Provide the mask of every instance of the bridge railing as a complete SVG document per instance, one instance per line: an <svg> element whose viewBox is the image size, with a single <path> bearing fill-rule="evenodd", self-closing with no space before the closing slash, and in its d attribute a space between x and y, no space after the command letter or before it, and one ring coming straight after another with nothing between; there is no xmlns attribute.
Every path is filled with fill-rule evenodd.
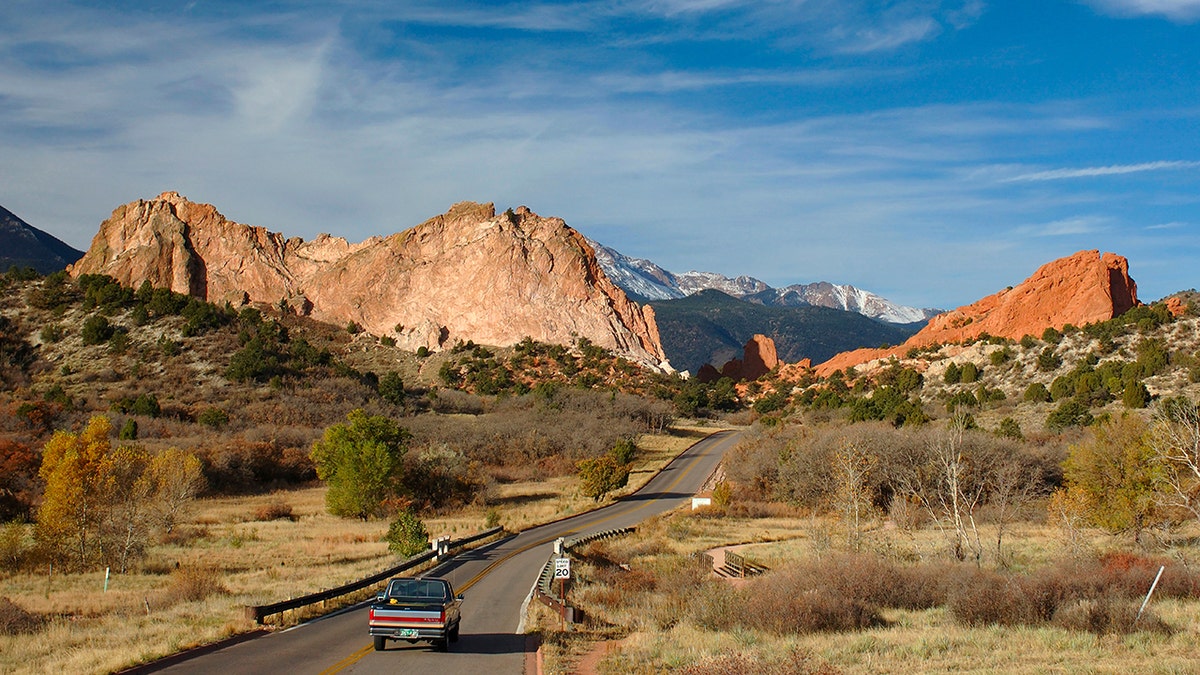
<svg viewBox="0 0 1200 675"><path fill-rule="evenodd" d="M593 541L606 539L631 533L636 531L636 527L626 527L607 530L578 537L567 538L563 540L561 555L556 553L550 557L542 569L536 586L535 597L540 601L562 616L566 622L575 622L578 610L554 595L552 588L554 576L555 561L561 557L567 556L572 549L577 548Z"/></svg>

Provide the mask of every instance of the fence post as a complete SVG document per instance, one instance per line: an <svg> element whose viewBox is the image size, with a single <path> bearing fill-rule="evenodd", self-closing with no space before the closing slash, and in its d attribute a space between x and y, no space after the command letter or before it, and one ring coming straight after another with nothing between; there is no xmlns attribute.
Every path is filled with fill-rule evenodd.
<svg viewBox="0 0 1200 675"><path fill-rule="evenodd" d="M1160 566L1160 569L1157 574L1141 606L1133 624L1135 626L1142 615L1165 569L1165 566Z"/></svg>

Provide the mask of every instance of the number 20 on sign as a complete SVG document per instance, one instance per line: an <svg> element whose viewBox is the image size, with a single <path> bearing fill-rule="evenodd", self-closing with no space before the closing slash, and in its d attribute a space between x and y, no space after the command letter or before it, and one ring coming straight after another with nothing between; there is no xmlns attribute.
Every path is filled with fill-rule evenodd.
<svg viewBox="0 0 1200 675"><path fill-rule="evenodd" d="M570 572L570 558L557 558L555 562L554 579L569 579L571 575Z"/></svg>

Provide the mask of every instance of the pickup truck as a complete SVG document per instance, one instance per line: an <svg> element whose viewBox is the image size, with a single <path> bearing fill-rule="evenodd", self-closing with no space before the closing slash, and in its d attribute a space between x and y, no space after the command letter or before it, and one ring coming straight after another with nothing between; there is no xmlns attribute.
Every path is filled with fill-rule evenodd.
<svg viewBox="0 0 1200 675"><path fill-rule="evenodd" d="M370 607L369 618L369 631L376 651L385 650L387 640L430 641L438 651L448 651L450 642L458 642L461 617L459 609L464 596L455 594L449 581L435 577L391 578L386 589L378 594Z"/></svg>

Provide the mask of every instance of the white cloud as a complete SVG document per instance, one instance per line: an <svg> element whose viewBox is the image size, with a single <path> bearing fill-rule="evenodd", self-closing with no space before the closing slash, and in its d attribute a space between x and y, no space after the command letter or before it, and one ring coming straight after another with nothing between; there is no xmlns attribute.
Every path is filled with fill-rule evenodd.
<svg viewBox="0 0 1200 675"><path fill-rule="evenodd" d="M1156 161L1144 163L1077 168L1065 168L1026 173L1005 179L1004 182L1048 181L1078 178L1119 175L1151 171L1174 170L1180 170L1200 168L1200 162L1192 161Z"/></svg>
<svg viewBox="0 0 1200 675"><path fill-rule="evenodd" d="M1096 8L1101 12L1118 16L1131 16L1158 15L1177 22L1190 22L1200 19L1200 0L1084 0L1088 4Z"/></svg>
<svg viewBox="0 0 1200 675"><path fill-rule="evenodd" d="M1083 235L1091 235L1100 232L1110 224L1108 218L1099 216L1078 216L1046 223L1022 226L1015 229L1013 233L1019 237L1061 237Z"/></svg>

